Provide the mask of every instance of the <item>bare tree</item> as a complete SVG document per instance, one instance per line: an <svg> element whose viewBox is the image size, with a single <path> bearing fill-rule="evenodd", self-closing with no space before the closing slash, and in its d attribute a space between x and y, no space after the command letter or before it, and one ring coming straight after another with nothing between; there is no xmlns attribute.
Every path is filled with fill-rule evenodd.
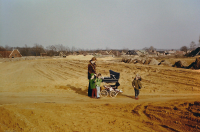
<svg viewBox="0 0 200 132"><path fill-rule="evenodd" d="M66 47L66 51L69 52L70 52L70 49L67 45Z"/></svg>
<svg viewBox="0 0 200 132"><path fill-rule="evenodd" d="M66 47L61 44L57 44L59 45L55 45L56 51L66 51Z"/></svg>
<svg viewBox="0 0 200 132"><path fill-rule="evenodd" d="M25 44L25 46L20 48L19 49L21 55L24 56L30 56L31 54L31 50L29 49L32 49Z"/></svg>
<svg viewBox="0 0 200 132"><path fill-rule="evenodd" d="M0 46L0 51L6 51L6 49L2 46Z"/></svg>
<svg viewBox="0 0 200 132"><path fill-rule="evenodd" d="M33 51L35 56L40 56L40 53L44 52L44 49L42 45L35 43L33 47L32 46L32 51Z"/></svg>
<svg viewBox="0 0 200 132"><path fill-rule="evenodd" d="M145 50L145 51L149 49L148 47L144 47L143 50Z"/></svg>
<svg viewBox="0 0 200 132"><path fill-rule="evenodd" d="M152 45L151 47L150 45L149 50L153 51L156 50Z"/></svg>
<svg viewBox="0 0 200 132"><path fill-rule="evenodd" d="M6 44L5 49L8 51L12 51L13 49L13 47L11 47L7 45Z"/></svg>
<svg viewBox="0 0 200 132"><path fill-rule="evenodd" d="M125 53L129 51L129 48L123 47L122 51L123 49L123 53L124 51Z"/></svg>
<svg viewBox="0 0 200 132"><path fill-rule="evenodd" d="M188 48L186 47L188 46L182 46L180 49L180 51L183 51L187 53Z"/></svg>
<svg viewBox="0 0 200 132"><path fill-rule="evenodd" d="M77 49L73 46L72 45L71 52L77 51L75 50Z"/></svg>
<svg viewBox="0 0 200 132"><path fill-rule="evenodd" d="M196 45L194 41L193 40L190 44L190 49L193 50L196 48Z"/></svg>
<svg viewBox="0 0 200 132"><path fill-rule="evenodd" d="M111 49L108 47L106 47L107 52L109 50Z"/></svg>
<svg viewBox="0 0 200 132"><path fill-rule="evenodd" d="M56 47L53 45L48 46L46 47L47 51L47 55L50 56L52 56L56 55Z"/></svg>

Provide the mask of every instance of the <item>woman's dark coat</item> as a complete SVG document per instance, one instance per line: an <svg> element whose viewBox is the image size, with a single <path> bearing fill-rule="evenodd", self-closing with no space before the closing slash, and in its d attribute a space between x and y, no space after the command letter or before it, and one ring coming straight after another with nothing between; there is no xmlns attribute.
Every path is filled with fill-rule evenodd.
<svg viewBox="0 0 200 132"><path fill-rule="evenodd" d="M92 65L91 61L89 61L88 68L88 79L92 78L91 77L91 73L97 74L96 73L96 64L95 63L93 64Z"/></svg>
<svg viewBox="0 0 200 132"><path fill-rule="evenodd" d="M92 78L91 77L92 72L93 73L96 74L96 64L95 63L93 64L92 65L91 61L89 61L88 68L88 79ZM90 83L89 81L88 92L88 96L92 96L92 89L90 87Z"/></svg>

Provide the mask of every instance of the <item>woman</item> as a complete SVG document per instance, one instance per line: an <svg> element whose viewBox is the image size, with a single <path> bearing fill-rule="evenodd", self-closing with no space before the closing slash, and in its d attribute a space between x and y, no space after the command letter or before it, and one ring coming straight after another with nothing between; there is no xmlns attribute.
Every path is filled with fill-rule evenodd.
<svg viewBox="0 0 200 132"><path fill-rule="evenodd" d="M142 85L140 81L141 81L141 77L137 74L133 81L132 82L132 86L134 87L135 93L135 99L137 100L139 99L138 95L139 97L139 89L143 88L142 87Z"/></svg>
<svg viewBox="0 0 200 132"><path fill-rule="evenodd" d="M97 59L94 57L89 61L88 68L88 79L92 78L91 77L92 72L93 73L96 74L96 63ZM90 82L89 80L88 92L88 96L90 96L91 98L92 94L92 89L90 87Z"/></svg>

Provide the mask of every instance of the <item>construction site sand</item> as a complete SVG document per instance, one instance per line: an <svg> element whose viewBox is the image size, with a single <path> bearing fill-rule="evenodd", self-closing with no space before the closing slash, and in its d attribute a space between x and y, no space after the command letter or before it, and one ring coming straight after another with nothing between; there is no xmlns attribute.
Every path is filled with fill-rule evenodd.
<svg viewBox="0 0 200 132"><path fill-rule="evenodd" d="M24 131L28 132L55 131L74 131L78 132L99 131L151 131L200 131L200 111L199 113L200 105L200 77L199 70L182 69L164 66L153 66L119 62L114 59L108 58L97 58L97 72L101 72L103 76L109 76L110 69L120 73L120 85L119 89L123 89L123 93L114 98L109 97L97 99L92 99L87 96L87 89L88 85L87 74L87 65L92 56L68 56L65 58L59 59L48 59L28 60L12 62L6 62L0 63L0 131ZM143 87L140 92L139 100L134 100L134 91L131 85L132 79L138 72L142 77L142 83Z"/></svg>

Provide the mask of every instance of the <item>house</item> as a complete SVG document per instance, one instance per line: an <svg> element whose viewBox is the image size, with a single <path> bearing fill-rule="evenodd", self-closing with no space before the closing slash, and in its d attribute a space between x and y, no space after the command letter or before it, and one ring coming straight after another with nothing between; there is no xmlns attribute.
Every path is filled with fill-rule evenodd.
<svg viewBox="0 0 200 132"><path fill-rule="evenodd" d="M4 58L11 58L22 57L22 56L18 50L16 49L12 51L0 51L1 56Z"/></svg>
<svg viewBox="0 0 200 132"><path fill-rule="evenodd" d="M115 51L112 51L113 56L119 57L120 55L121 57L121 53L117 50L113 50Z"/></svg>
<svg viewBox="0 0 200 132"><path fill-rule="evenodd" d="M82 55L86 56L88 53L85 51L78 51L78 55Z"/></svg>
<svg viewBox="0 0 200 132"><path fill-rule="evenodd" d="M42 57L47 56L47 53L40 53L41 58Z"/></svg>
<svg viewBox="0 0 200 132"><path fill-rule="evenodd" d="M102 50L98 52L97 55L106 57L111 56L113 55L110 55L108 51L104 50Z"/></svg>
<svg viewBox="0 0 200 132"><path fill-rule="evenodd" d="M174 50L170 50L166 52L166 55L175 55L176 51Z"/></svg>
<svg viewBox="0 0 200 132"><path fill-rule="evenodd" d="M66 58L66 54L61 51L59 54L60 57Z"/></svg>
<svg viewBox="0 0 200 132"><path fill-rule="evenodd" d="M116 53L112 50L111 50L108 52L109 56L115 57L114 56L116 55L113 53Z"/></svg>
<svg viewBox="0 0 200 132"><path fill-rule="evenodd" d="M148 52L144 50L139 50L136 52L139 56L144 55L148 55Z"/></svg>
<svg viewBox="0 0 200 132"><path fill-rule="evenodd" d="M130 50L126 52L126 55L138 55L135 50Z"/></svg>
<svg viewBox="0 0 200 132"><path fill-rule="evenodd" d="M185 55L187 53L183 51L176 51L175 54L178 55Z"/></svg>
<svg viewBox="0 0 200 132"><path fill-rule="evenodd" d="M75 51L71 54L73 55L77 55L79 54Z"/></svg>
<svg viewBox="0 0 200 132"><path fill-rule="evenodd" d="M157 55L160 56L164 56L165 55L165 51L157 51Z"/></svg>
<svg viewBox="0 0 200 132"><path fill-rule="evenodd" d="M121 55L126 55L126 51L125 53L123 50L119 53L121 53Z"/></svg>
<svg viewBox="0 0 200 132"><path fill-rule="evenodd" d="M153 57L157 56L157 53L151 51L147 51L149 57Z"/></svg>
<svg viewBox="0 0 200 132"><path fill-rule="evenodd" d="M90 50L88 52L87 50L87 55L94 55L95 54L94 51Z"/></svg>

